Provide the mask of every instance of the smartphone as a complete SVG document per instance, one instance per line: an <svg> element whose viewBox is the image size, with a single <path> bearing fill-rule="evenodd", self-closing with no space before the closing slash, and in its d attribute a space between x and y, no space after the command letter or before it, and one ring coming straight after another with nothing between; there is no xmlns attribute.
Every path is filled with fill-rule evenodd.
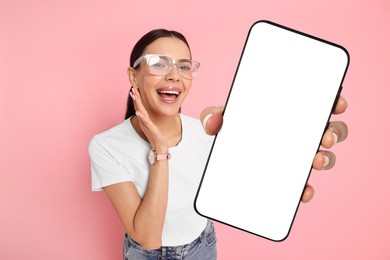
<svg viewBox="0 0 390 260"><path fill-rule="evenodd" d="M250 28L224 109L224 120L222 128L215 137L194 202L195 210L202 216L274 241L283 241L289 234L300 203L300 198L311 173L313 160L320 146L321 140L339 96L349 63L349 54L345 48L330 42L269 21L258 21Z"/></svg>

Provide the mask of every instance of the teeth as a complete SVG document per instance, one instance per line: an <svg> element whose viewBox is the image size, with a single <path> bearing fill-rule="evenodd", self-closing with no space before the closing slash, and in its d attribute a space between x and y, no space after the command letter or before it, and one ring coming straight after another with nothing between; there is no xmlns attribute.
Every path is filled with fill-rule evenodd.
<svg viewBox="0 0 390 260"><path fill-rule="evenodd" d="M168 94L179 95L179 92L173 91L158 91L158 93L164 94Z"/></svg>

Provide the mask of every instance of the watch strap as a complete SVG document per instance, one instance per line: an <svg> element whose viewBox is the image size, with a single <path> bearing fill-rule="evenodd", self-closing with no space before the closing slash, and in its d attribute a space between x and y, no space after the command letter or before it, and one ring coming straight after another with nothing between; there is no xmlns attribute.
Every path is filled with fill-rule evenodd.
<svg viewBox="0 0 390 260"><path fill-rule="evenodd" d="M156 157L155 157L157 161L163 160L167 160L171 159L171 154L169 153L165 153L167 154L156 154Z"/></svg>
<svg viewBox="0 0 390 260"><path fill-rule="evenodd" d="M156 150L153 148L150 152L148 156L149 163L152 165L154 165L159 161L163 160L167 160L171 159L171 154L169 153L161 154L157 154Z"/></svg>

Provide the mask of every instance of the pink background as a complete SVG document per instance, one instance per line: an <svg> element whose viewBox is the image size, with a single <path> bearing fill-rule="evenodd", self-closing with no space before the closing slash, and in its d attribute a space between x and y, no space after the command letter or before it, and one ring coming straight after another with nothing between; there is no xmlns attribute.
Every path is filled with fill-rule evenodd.
<svg viewBox="0 0 390 260"><path fill-rule="evenodd" d="M121 259L123 229L104 193L91 193L87 146L92 135L106 129L122 120L129 86L126 75L129 54L135 41L150 29L161 27L178 30L186 35L191 45L194 58L201 62L201 69L182 112L197 117L204 106L223 104L227 95L249 27L257 20L267 19L343 45L351 54L351 64L345 81L343 94L349 101L349 108L345 114L333 118L348 122L350 134L346 142L335 147L338 160L334 170L313 174L311 180L317 192L312 202L301 206L290 236L285 242L275 243L217 223L219 259L390 259L390 192L389 151L390 73L389 69L390 51L390 4L388 0L354 1L267 1L263 0L243 1L113 1L39 0L35 1L1 0L0 5L0 164L0 259Z"/></svg>

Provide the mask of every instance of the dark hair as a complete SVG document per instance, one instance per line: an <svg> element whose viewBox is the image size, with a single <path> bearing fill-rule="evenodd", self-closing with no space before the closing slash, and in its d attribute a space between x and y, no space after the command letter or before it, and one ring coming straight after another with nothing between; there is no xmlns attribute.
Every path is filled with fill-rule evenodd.
<svg viewBox="0 0 390 260"><path fill-rule="evenodd" d="M130 58L130 67L132 67L135 61L140 57L141 57L146 47L153 42L158 39L164 37L172 37L177 38L183 41L188 47L190 49L189 45L185 37L180 33L176 31L172 31L164 29L156 29L149 32L142 37L135 45L131 53ZM135 111L133 102L129 94L127 101L127 108L125 116L125 119L127 119L135 114Z"/></svg>

